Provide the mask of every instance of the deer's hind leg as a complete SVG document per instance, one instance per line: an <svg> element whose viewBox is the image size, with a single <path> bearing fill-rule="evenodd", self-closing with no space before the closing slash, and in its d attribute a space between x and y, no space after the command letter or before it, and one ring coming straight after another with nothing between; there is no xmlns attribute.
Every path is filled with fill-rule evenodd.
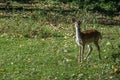
<svg viewBox="0 0 120 80"><path fill-rule="evenodd" d="M89 44L88 46L88 50L89 49L87 54L84 59L85 60L87 60L93 49L91 44Z"/></svg>
<svg viewBox="0 0 120 80"><path fill-rule="evenodd" d="M102 59L100 53L100 47L98 43L99 42L94 42L94 43L97 48L99 55L99 59Z"/></svg>

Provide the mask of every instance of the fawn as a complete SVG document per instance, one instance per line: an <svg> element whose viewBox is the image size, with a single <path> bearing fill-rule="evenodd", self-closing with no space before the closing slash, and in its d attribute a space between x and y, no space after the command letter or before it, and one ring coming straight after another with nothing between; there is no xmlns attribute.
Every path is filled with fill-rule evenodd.
<svg viewBox="0 0 120 80"><path fill-rule="evenodd" d="M78 57L78 62L82 62L81 63L83 62L83 57L84 59L85 61L91 53L92 49L91 43L94 43L97 48L97 49L99 53L99 59L101 59L100 50L100 48L98 42L101 37L102 39L101 33L99 31L95 30L90 30L82 31L81 33L81 25L82 21L78 20L80 21L73 20L75 24L76 34L76 41L77 45L81 48L80 49ZM85 45L88 45L89 50L88 51L87 56L86 54L85 59L83 56L85 47Z"/></svg>

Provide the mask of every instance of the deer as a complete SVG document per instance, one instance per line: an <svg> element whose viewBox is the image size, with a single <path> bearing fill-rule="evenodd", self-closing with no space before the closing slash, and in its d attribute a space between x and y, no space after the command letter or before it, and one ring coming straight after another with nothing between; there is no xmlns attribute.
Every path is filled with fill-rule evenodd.
<svg viewBox="0 0 120 80"><path fill-rule="evenodd" d="M102 59L100 53L100 47L98 43L101 38L102 40L102 36L100 32L96 30L92 29L93 30L89 30L81 31L81 28L82 20L77 20L73 19L74 24L75 24L76 38L76 42L79 47L78 62L79 63L81 63L85 60L87 60L93 49L92 47L92 43L94 43L97 48L99 56L100 61ZM88 47L88 53L84 56L86 57L83 56L85 47L86 44Z"/></svg>

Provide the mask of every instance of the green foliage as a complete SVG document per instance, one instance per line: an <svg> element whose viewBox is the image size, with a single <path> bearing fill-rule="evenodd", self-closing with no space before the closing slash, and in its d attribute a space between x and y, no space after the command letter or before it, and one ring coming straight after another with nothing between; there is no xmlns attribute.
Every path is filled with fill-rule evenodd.
<svg viewBox="0 0 120 80"><path fill-rule="evenodd" d="M106 14L113 14L111 13L119 10L119 8L120 4L119 6L120 1L116 1L118 2L111 0L108 1L104 0L106 1L100 0L80 0L79 3L79 7L85 9L89 10L93 10L105 13Z"/></svg>
<svg viewBox="0 0 120 80"><path fill-rule="evenodd" d="M60 3L66 3L64 4L69 3L74 3L81 9L91 10L94 11L99 12L110 15L113 15L113 13L118 12L120 11L120 1L118 0L10 0L14 2L15 1L25 3L36 3L34 2L41 3L45 3L43 2L51 3L49 2L53 3L57 3L55 4ZM8 2L6 1L0 1L3 2Z"/></svg>

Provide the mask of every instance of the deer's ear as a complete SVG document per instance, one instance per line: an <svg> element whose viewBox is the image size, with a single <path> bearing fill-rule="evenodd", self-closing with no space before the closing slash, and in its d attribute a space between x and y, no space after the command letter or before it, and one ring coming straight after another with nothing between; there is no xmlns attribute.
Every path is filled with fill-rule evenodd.
<svg viewBox="0 0 120 80"><path fill-rule="evenodd" d="M83 21L83 19L81 19L78 21L82 23Z"/></svg>
<svg viewBox="0 0 120 80"><path fill-rule="evenodd" d="M72 22L76 22L76 18L74 18L76 17L72 18Z"/></svg>
<svg viewBox="0 0 120 80"><path fill-rule="evenodd" d="M82 23L82 19L81 19L77 21L80 25Z"/></svg>

